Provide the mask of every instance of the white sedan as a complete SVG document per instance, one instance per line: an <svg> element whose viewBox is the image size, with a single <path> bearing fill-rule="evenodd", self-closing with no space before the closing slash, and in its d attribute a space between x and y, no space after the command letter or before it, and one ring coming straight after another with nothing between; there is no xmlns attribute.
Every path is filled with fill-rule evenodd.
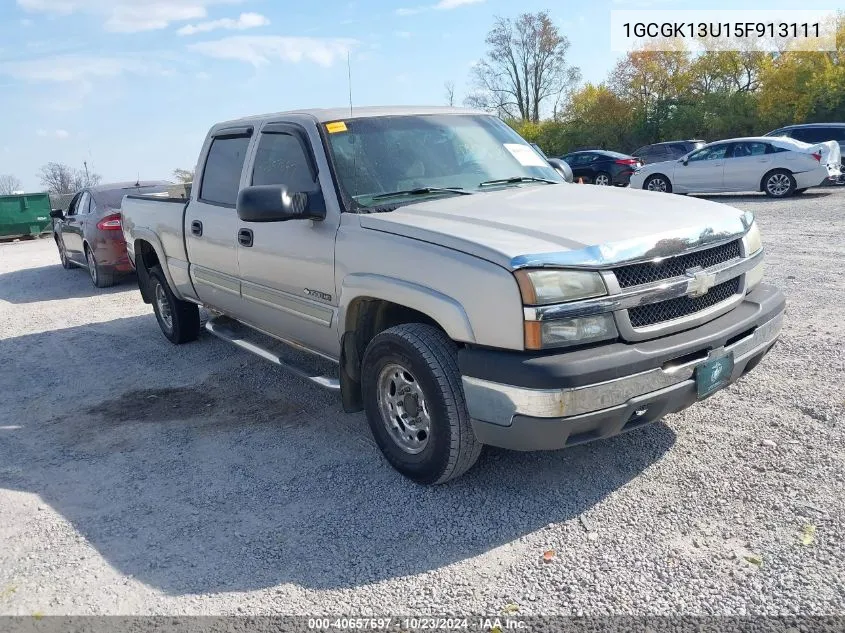
<svg viewBox="0 0 845 633"><path fill-rule="evenodd" d="M763 191L770 197L781 198L836 180L840 174L841 155L838 143L831 141L812 145L784 137L751 137L724 140L711 143L676 160L647 164L633 174L630 180L631 187L663 192L688 193L701 193Z"/></svg>

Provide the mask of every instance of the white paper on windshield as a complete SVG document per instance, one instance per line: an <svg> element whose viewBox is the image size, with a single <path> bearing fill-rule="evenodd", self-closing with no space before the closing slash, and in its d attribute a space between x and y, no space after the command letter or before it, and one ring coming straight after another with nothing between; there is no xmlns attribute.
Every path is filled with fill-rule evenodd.
<svg viewBox="0 0 845 633"><path fill-rule="evenodd" d="M503 145L519 163L524 166L529 166L548 167L548 165L542 157L534 150L528 146L520 144L509 144L507 143Z"/></svg>

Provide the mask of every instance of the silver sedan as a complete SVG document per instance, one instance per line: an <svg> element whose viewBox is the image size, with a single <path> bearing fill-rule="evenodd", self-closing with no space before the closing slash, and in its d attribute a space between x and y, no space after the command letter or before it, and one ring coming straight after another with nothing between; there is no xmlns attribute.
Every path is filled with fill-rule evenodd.
<svg viewBox="0 0 845 633"><path fill-rule="evenodd" d="M630 186L654 191L682 193L701 193L762 191L771 197L779 198L802 192L811 187L820 186L839 177L841 157L839 146L832 141L812 145L784 137L750 137L718 141L693 151L679 159L645 165L631 176Z"/></svg>

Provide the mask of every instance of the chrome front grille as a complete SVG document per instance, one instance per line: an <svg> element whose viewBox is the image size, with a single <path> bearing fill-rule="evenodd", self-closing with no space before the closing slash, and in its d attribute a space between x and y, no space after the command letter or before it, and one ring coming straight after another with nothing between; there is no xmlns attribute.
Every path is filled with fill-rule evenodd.
<svg viewBox="0 0 845 633"><path fill-rule="evenodd" d="M702 296L693 298L686 296L676 298L665 301L639 306L629 309L628 314L632 327L637 328L642 328L693 315L725 301L739 293L740 289L740 277L735 277L710 289L708 293Z"/></svg>
<svg viewBox="0 0 845 633"><path fill-rule="evenodd" d="M724 263L741 257L741 240L734 241L712 248L664 259L656 263L648 262L629 265L617 268L613 270L619 285L622 289L672 278L684 276L689 269L699 267L704 269Z"/></svg>

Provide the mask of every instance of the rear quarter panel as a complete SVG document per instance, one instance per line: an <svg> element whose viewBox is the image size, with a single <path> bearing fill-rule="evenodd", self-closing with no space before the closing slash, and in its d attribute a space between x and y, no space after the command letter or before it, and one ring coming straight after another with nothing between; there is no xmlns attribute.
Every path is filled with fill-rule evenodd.
<svg viewBox="0 0 845 633"><path fill-rule="evenodd" d="M186 200L149 197L126 196L121 207L123 230L130 256L135 259L135 245L137 240L144 240L150 243L155 250L171 289L181 298L196 298L194 290L188 274L188 261L185 249L183 221Z"/></svg>

